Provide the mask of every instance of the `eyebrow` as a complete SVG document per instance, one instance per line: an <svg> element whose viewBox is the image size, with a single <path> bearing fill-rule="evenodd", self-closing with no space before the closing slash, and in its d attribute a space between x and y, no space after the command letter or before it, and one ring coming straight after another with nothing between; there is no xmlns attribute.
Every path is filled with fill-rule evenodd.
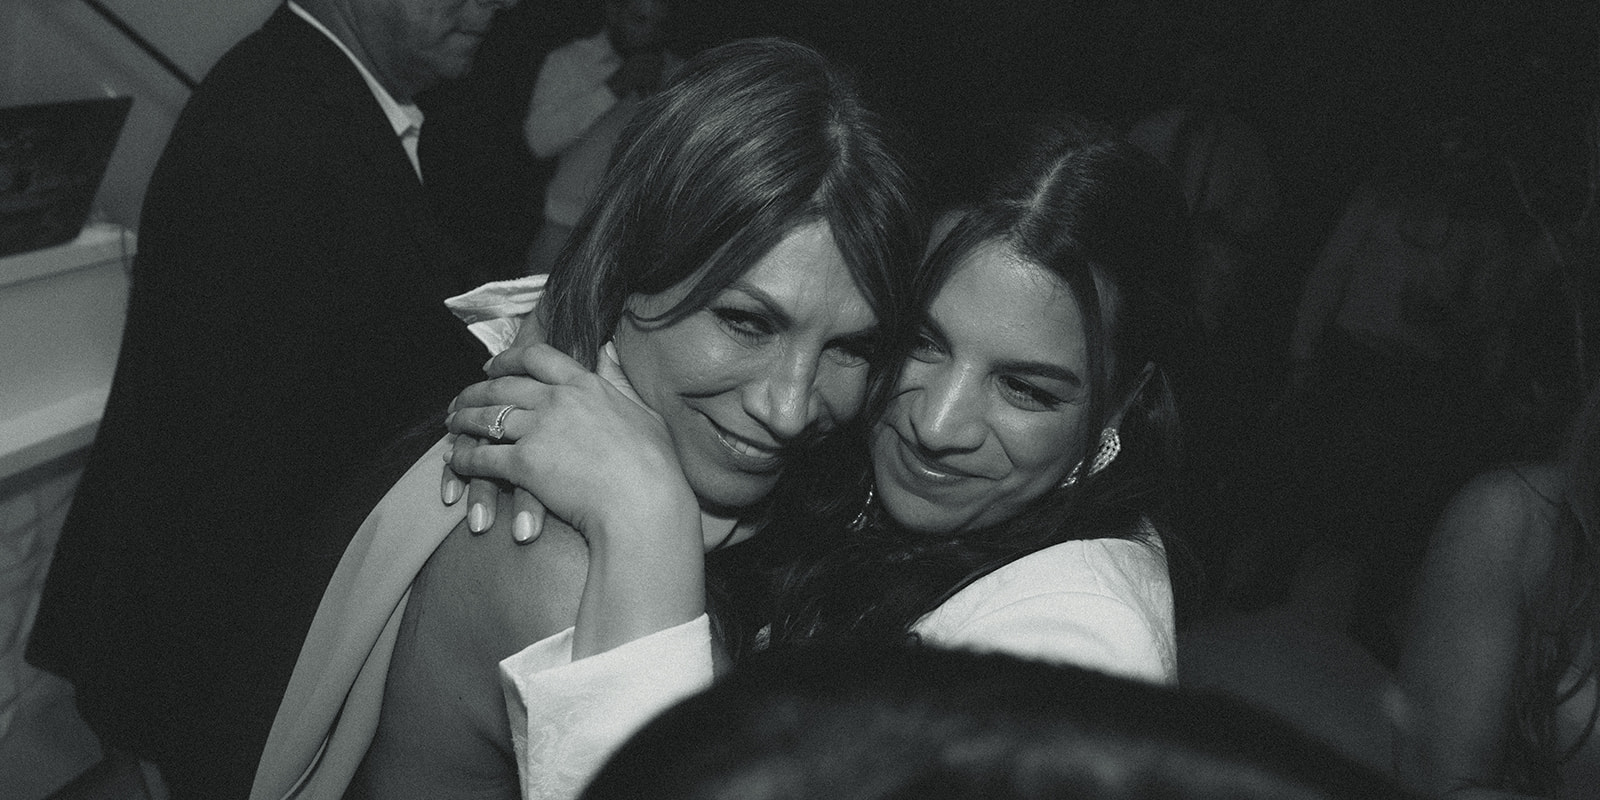
<svg viewBox="0 0 1600 800"><path fill-rule="evenodd" d="M727 290L740 292L758 303L771 315L779 326L787 329L793 327L795 323L791 314L770 294L754 285L738 280L728 285ZM861 328L838 337L844 339L869 338L878 334L880 325L875 314L872 322Z"/></svg>
<svg viewBox="0 0 1600 800"><path fill-rule="evenodd" d="M1019 373L1057 380L1079 387L1084 384L1084 380L1077 372L1059 365L1032 361L1019 360L1015 361L1002 361L997 365L1002 371Z"/></svg>
<svg viewBox="0 0 1600 800"><path fill-rule="evenodd" d="M744 294L764 307L767 312L774 317L776 322L785 328L793 326L794 322L793 318L781 304L767 292L751 284L739 280L730 284L727 289Z"/></svg>

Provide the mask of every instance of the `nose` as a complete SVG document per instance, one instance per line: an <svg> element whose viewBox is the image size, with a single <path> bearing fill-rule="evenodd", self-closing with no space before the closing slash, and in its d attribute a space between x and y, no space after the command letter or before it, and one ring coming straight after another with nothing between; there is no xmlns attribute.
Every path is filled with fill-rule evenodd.
<svg viewBox="0 0 1600 800"><path fill-rule="evenodd" d="M761 423L781 443L799 437L820 415L820 403L817 398L818 354L791 353L771 364L760 379L747 384L744 394L745 411Z"/></svg>
<svg viewBox="0 0 1600 800"><path fill-rule="evenodd" d="M920 446L933 453L973 451L981 445L984 437L982 391L982 375L957 368L928 370L929 374L913 376L915 383L905 395L909 404L908 415L911 430Z"/></svg>

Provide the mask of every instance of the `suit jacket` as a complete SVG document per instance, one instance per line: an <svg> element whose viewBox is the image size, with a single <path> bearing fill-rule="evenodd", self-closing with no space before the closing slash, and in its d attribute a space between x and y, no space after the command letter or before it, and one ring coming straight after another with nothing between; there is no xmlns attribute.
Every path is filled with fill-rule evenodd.
<svg viewBox="0 0 1600 800"><path fill-rule="evenodd" d="M107 742L157 762L180 794L187 770L228 772L207 796L243 796L302 637L327 578L365 511L441 430L435 426L411 447L388 448L405 430L441 413L458 389L480 377L481 351L444 308L441 300L465 288L462 270L437 231L412 165L359 73L337 47L283 6L261 28L226 54L191 97L154 172L143 210L124 341L100 433L65 525L29 648L28 659L75 682L83 715Z"/></svg>

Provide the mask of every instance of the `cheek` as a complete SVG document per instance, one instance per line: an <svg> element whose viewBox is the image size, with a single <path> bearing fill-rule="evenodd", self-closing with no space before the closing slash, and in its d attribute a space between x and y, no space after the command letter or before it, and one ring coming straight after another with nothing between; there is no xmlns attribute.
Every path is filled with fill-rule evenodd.
<svg viewBox="0 0 1600 800"><path fill-rule="evenodd" d="M1057 473L1065 475L1077 453L1081 452L1082 429L1081 420L1074 418L1045 421L1035 420L1007 426L997 429L997 435L1010 460L1018 477L1024 480L1053 479Z"/></svg>
<svg viewBox="0 0 1600 800"><path fill-rule="evenodd" d="M704 397L721 394L737 388L748 370L747 354L712 337L698 336L676 327L633 336L624 350L624 339L618 338L619 355L625 362L644 365L637 372L625 369L637 392L652 405L674 396L691 396Z"/></svg>
<svg viewBox="0 0 1600 800"><path fill-rule="evenodd" d="M899 437L892 426L889 415L893 413L892 406L884 416L873 424L869 438L870 444L869 448L871 460L876 464L882 463L894 455L893 450Z"/></svg>

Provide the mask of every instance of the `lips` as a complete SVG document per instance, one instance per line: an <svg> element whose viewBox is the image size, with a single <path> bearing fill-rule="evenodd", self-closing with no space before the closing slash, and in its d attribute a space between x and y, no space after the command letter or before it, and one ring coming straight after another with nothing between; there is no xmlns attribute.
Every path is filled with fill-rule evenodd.
<svg viewBox="0 0 1600 800"><path fill-rule="evenodd" d="M720 444L733 455L740 467L749 471L764 472L776 469L782 462L785 449L775 444L754 441L733 432L707 417L708 422Z"/></svg>
<svg viewBox="0 0 1600 800"><path fill-rule="evenodd" d="M896 436L895 450L904 472L916 482L935 485L949 485L980 476L952 467L945 463L928 458L921 453L920 449L903 438Z"/></svg>

